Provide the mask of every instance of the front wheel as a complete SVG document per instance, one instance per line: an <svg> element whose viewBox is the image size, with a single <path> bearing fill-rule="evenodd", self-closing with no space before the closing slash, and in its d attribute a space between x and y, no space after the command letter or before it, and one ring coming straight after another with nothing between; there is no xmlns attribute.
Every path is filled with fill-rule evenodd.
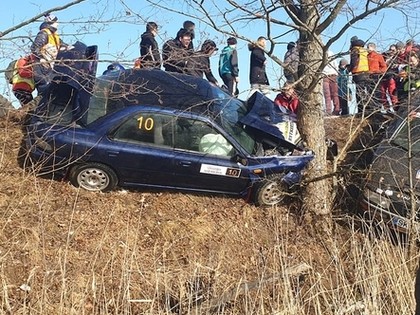
<svg viewBox="0 0 420 315"><path fill-rule="evenodd" d="M118 182L118 178L115 172L109 167L105 165L98 163L88 163L75 166L70 170L69 177L70 181L74 186L83 188L89 191L96 191L107 192L113 190L116 186Z"/></svg>
<svg viewBox="0 0 420 315"><path fill-rule="evenodd" d="M257 183L253 190L254 191L253 196L253 200L256 205L267 206L271 206L276 204L283 200L287 192L287 188L285 184L281 182L281 178L278 174L278 176L271 176L263 180L259 183Z"/></svg>

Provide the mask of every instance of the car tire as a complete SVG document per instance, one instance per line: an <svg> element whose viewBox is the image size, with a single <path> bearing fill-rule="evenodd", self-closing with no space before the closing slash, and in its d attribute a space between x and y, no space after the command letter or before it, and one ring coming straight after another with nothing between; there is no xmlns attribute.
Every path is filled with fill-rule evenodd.
<svg viewBox="0 0 420 315"><path fill-rule="evenodd" d="M85 163L87 164L82 164L72 167L69 173L69 177L70 181L74 186L82 188L89 191L97 191L106 192L110 191L114 189L118 183L118 178L115 172L111 168L106 165L98 163Z"/></svg>
<svg viewBox="0 0 420 315"><path fill-rule="evenodd" d="M261 206L271 206L277 204L282 201L286 194L287 189L285 184L281 183L281 175L271 176L264 179L261 182L257 183L253 190L253 200L256 205Z"/></svg>

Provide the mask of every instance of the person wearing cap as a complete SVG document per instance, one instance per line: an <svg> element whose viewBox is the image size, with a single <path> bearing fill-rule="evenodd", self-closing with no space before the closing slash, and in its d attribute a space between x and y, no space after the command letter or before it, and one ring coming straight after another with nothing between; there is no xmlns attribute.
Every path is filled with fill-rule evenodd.
<svg viewBox="0 0 420 315"><path fill-rule="evenodd" d="M158 44L155 38L158 32L158 25L154 22L148 22L146 25L146 31L141 35L140 50L140 61L141 67L148 68L155 68L160 69L161 65L161 58L159 50Z"/></svg>
<svg viewBox="0 0 420 315"><path fill-rule="evenodd" d="M349 108L348 104L352 97L350 96L352 95L349 87L350 75L349 71L348 70L348 61L344 58L339 61L338 72L337 82L338 86L338 95L341 111L341 115L348 115L349 113Z"/></svg>
<svg viewBox="0 0 420 315"><path fill-rule="evenodd" d="M178 38L169 40L164 43L162 50L162 56L163 64L165 71L181 73L188 74L190 70L191 63L191 59L193 52L189 47L191 40L191 34L187 29L183 29L178 32Z"/></svg>
<svg viewBox="0 0 420 315"><path fill-rule="evenodd" d="M292 82L296 81L298 78L297 76L300 57L299 56L298 44L294 42L289 42L287 46L287 50L284 57L283 66L284 70L284 75L287 81Z"/></svg>
<svg viewBox="0 0 420 315"><path fill-rule="evenodd" d="M218 49L214 41L212 40L205 40L201 46L201 49L193 54L191 59L191 63L189 67L189 74L201 78L206 77L208 81L218 86L219 85L217 80L214 76L212 72L210 62L210 58Z"/></svg>
<svg viewBox="0 0 420 315"><path fill-rule="evenodd" d="M227 88L229 93L234 96L238 96L239 92L237 85L239 82L239 76L238 59L237 52L236 48L237 42L236 38L230 37L227 41L227 46L223 48L220 55L219 62L219 74Z"/></svg>
<svg viewBox="0 0 420 315"><path fill-rule="evenodd" d="M249 43L248 47L251 52L250 59L250 72L249 76L251 88L249 95L249 97L257 91L259 91L263 94L266 95L270 94L269 81L266 72L266 65L267 61L266 59L264 50L266 45L266 37L260 36L255 43Z"/></svg>
<svg viewBox="0 0 420 315"><path fill-rule="evenodd" d="M33 68L35 85L39 94L43 93L50 82L52 78L54 63L57 57L59 50L63 47L67 47L67 45L62 42L58 34L58 18L50 13L45 16L44 22L40 25L40 29L35 38L31 47L31 51L34 61Z"/></svg>

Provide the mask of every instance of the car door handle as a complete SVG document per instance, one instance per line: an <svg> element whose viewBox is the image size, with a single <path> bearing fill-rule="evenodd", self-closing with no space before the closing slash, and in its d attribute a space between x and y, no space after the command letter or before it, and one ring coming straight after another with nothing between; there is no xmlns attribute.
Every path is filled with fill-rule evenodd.
<svg viewBox="0 0 420 315"><path fill-rule="evenodd" d="M119 155L119 151L107 151L107 152L110 158L111 157L117 157Z"/></svg>
<svg viewBox="0 0 420 315"><path fill-rule="evenodd" d="M186 167L190 167L192 163L188 161L181 161L178 163L182 166Z"/></svg>

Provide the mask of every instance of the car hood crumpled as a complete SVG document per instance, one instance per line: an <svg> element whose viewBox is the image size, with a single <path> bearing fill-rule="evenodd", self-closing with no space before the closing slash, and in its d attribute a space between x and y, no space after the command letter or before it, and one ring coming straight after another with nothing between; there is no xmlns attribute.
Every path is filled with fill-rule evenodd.
<svg viewBox="0 0 420 315"><path fill-rule="evenodd" d="M259 92L255 92L247 101L248 113L239 122L253 129L257 136L262 136L262 135L270 141L290 148L295 148L301 139L297 126L295 114L285 109L283 112L279 109L275 108L273 101Z"/></svg>

